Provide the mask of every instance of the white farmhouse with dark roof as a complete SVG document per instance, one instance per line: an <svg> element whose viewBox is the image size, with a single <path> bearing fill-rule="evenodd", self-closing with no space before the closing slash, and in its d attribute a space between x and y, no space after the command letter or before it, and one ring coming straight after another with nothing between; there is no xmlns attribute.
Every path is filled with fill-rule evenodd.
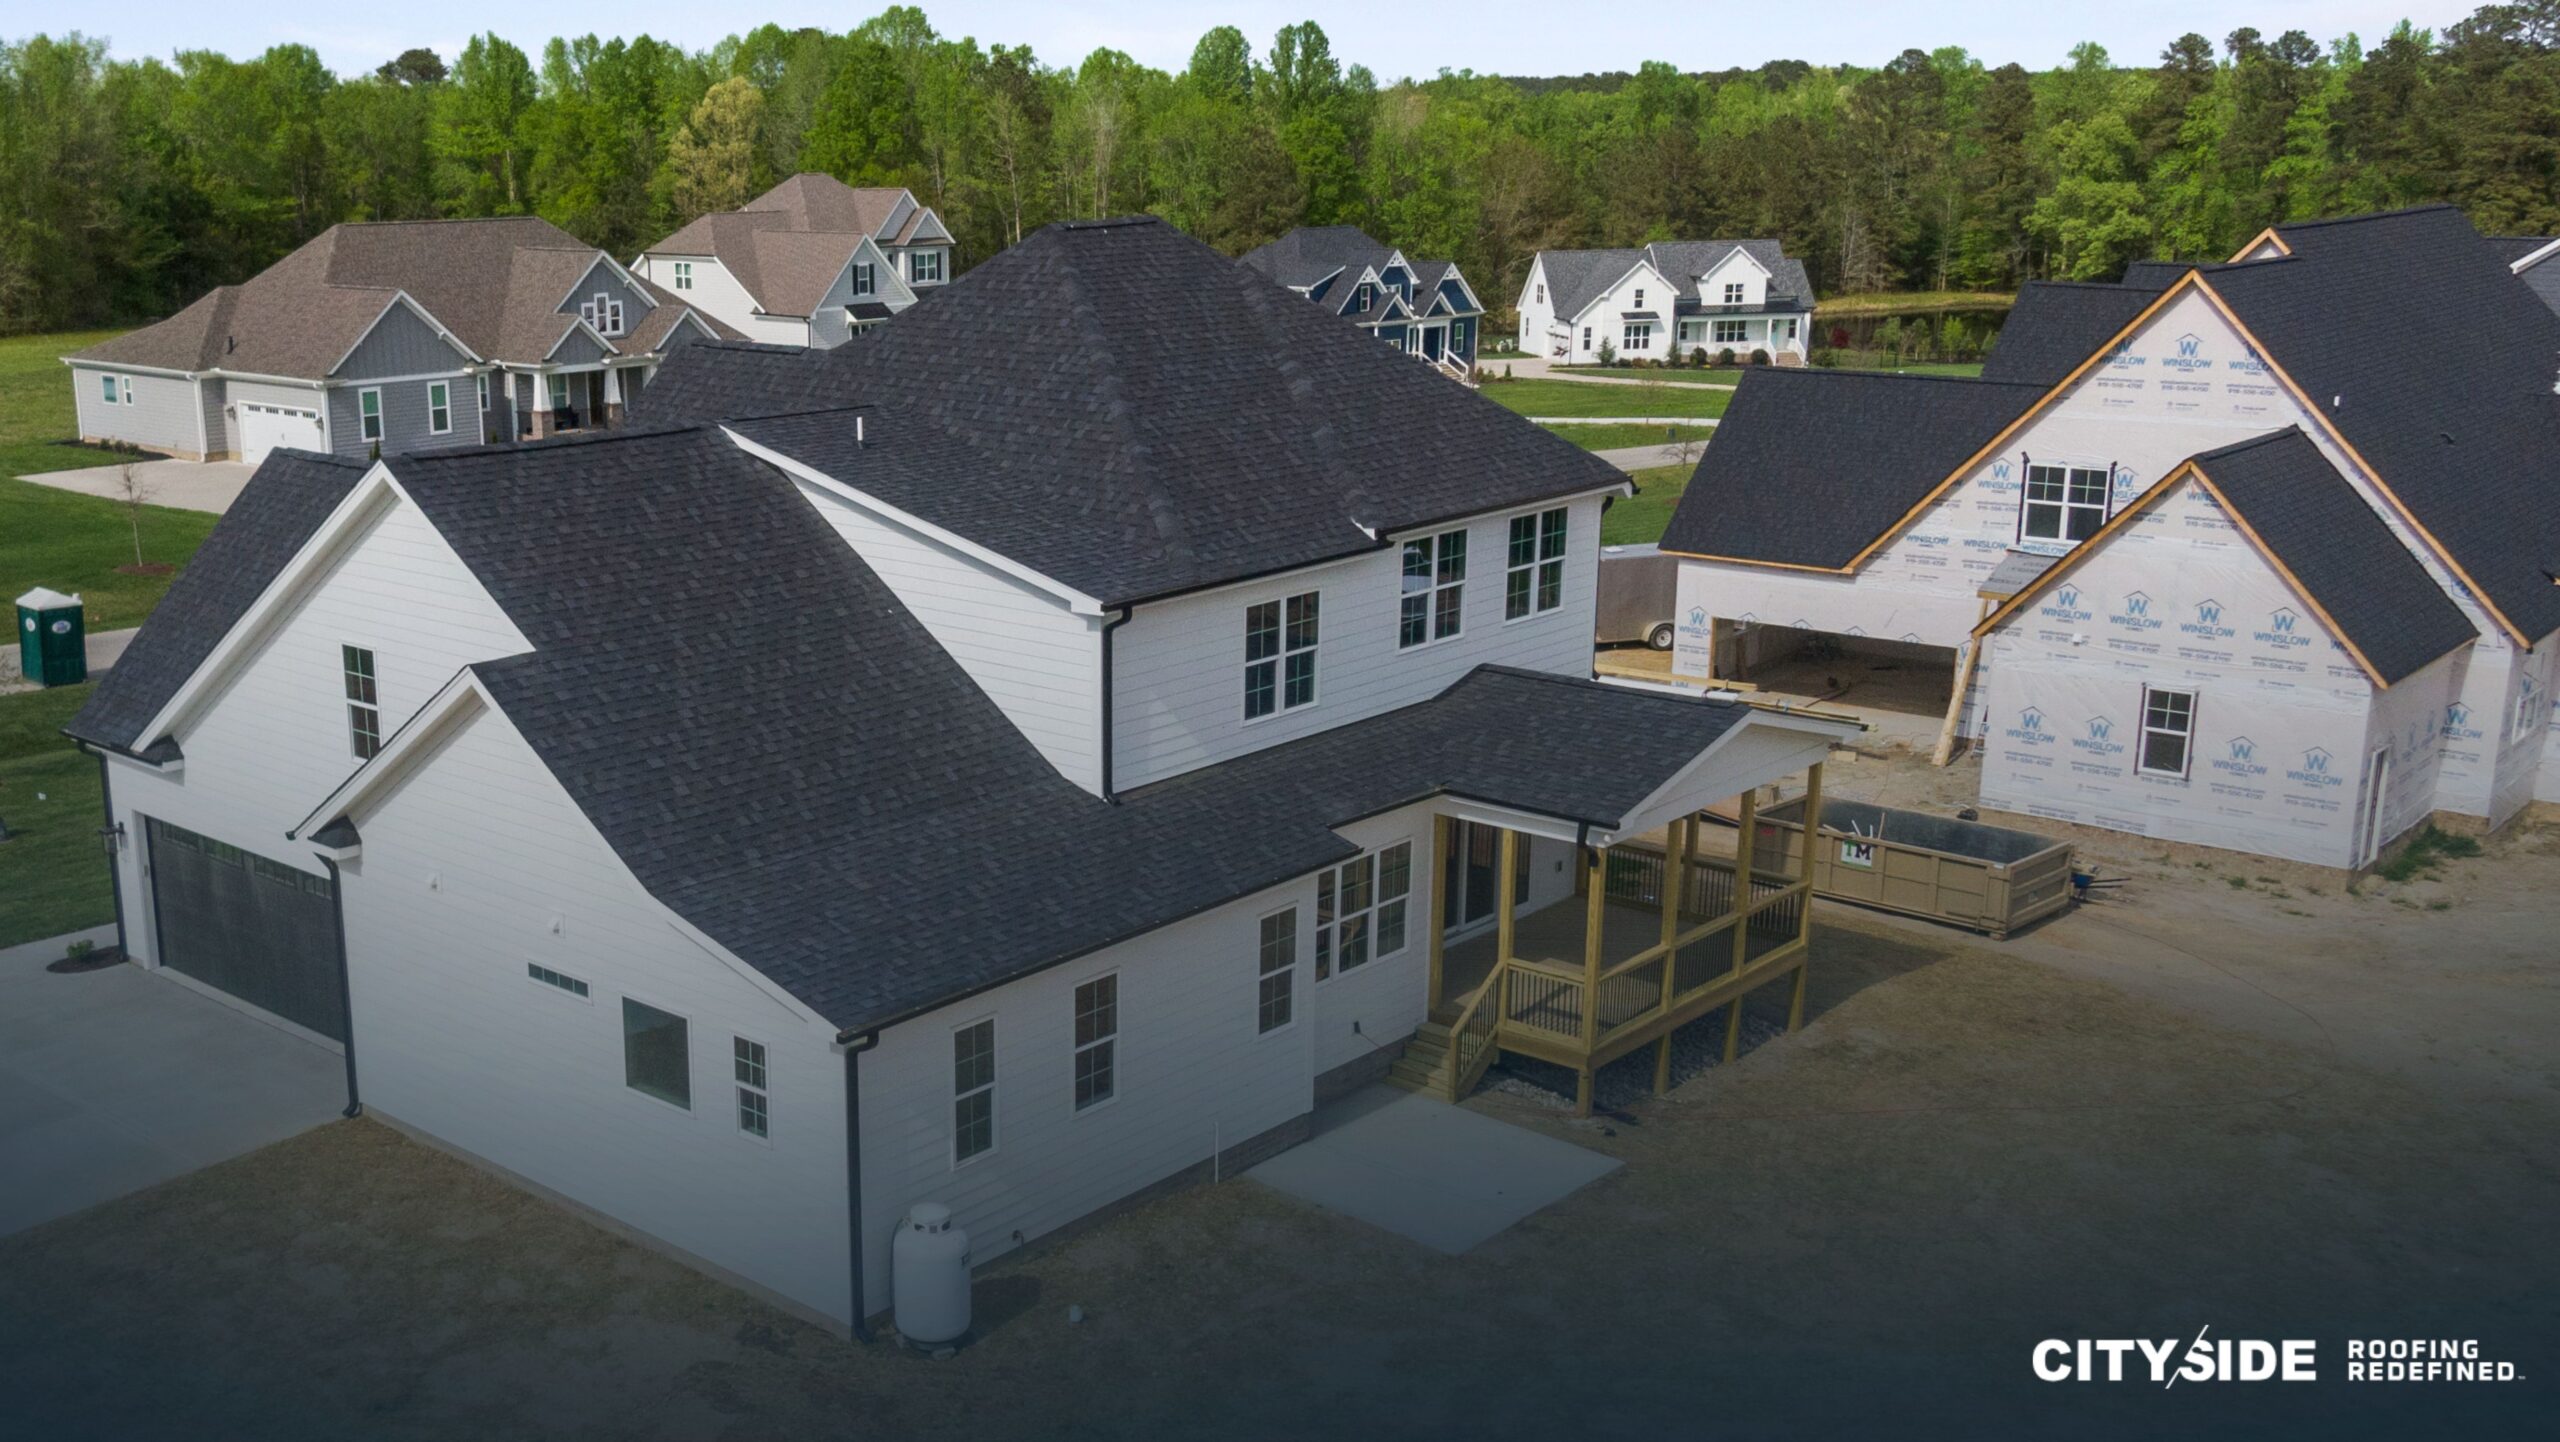
<svg viewBox="0 0 2560 1442"><path fill-rule="evenodd" d="M648 423L598 437L350 461L284 450L270 457L69 728L105 768L122 942L147 967L261 1010L344 1052L350 1101L816 1318L855 1328L889 1304L891 1236L916 1204L948 1205L982 1261L1146 1189L1236 1169L1304 1137L1318 1102L1381 1077L1454 1099L1504 1051L1592 1070L1642 1049L1664 1077L1672 1028L1720 1013L1730 1049L1742 995L1768 986L1802 1015L1810 858L1709 845L1701 811L1820 764L1854 724L1595 682L1589 674L1601 510L1628 488L1616 470L1360 335L1160 223L1144 218L1045 229L865 344L820 353L706 343L652 387ZM1175 338L1221 336L1214 367Z"/></svg>
<svg viewBox="0 0 2560 1442"><path fill-rule="evenodd" d="M715 316L751 341L827 349L883 322L951 278L953 239L936 213L902 187L854 188L824 173L794 174L738 210L702 215L643 252L632 263L633 272Z"/></svg>
<svg viewBox="0 0 2560 1442"><path fill-rule="evenodd" d="M1617 360L1662 362L1703 351L1711 360L1730 350L1738 361L1760 354L1769 364L1802 365L1809 351L1814 295L1802 262L1785 255L1775 239L1658 242L1634 249L1554 250L1538 252L1517 301L1520 350L1570 364L1597 364L1604 344Z"/></svg>
<svg viewBox="0 0 2560 1442"><path fill-rule="evenodd" d="M613 426L667 352L691 340L735 337L682 299L654 288L596 249L537 217L336 224L244 284L219 287L176 315L70 355L80 438L193 459L259 460L280 446L350 456L439 448Z"/></svg>
<svg viewBox="0 0 2560 1442"><path fill-rule="evenodd" d="M1675 669L1736 679L1808 645L1937 656L1952 672L1948 737L1981 744L1985 803L2034 815L2353 868L2429 817L2494 828L2560 793L2552 703L2560 671L2560 511L2546 500L2560 460L2560 320L2455 210L2431 208L2274 228L2223 265L2139 264L2120 285L2029 285L1979 381L1813 372L1746 377L1666 534L1663 548L1683 554Z"/></svg>
<svg viewBox="0 0 2560 1442"><path fill-rule="evenodd" d="M1366 331L1384 343L1418 357L1463 380L1473 377L1483 307L1453 261L1408 260L1399 249L1381 244L1351 225L1301 227L1239 258L1240 263Z"/></svg>

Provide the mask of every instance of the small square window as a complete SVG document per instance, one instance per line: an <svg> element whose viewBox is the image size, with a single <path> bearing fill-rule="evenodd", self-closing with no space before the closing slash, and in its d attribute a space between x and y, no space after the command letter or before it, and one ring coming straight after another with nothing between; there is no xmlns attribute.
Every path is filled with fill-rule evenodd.
<svg viewBox="0 0 2560 1442"><path fill-rule="evenodd" d="M627 997L622 1002L626 1079L628 1088L690 1111L689 1023L682 1017Z"/></svg>

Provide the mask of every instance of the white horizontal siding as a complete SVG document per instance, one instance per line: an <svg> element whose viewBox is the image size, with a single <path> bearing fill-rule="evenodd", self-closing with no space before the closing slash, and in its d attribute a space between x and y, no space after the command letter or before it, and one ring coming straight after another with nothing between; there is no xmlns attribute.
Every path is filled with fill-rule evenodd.
<svg viewBox="0 0 2560 1442"><path fill-rule="evenodd" d="M1460 636L1408 650L1398 648L1401 547L1243 585L1139 607L1114 637L1114 785L1130 788L1432 697L1478 665L1491 663L1575 676L1590 674L1601 503L1596 497L1570 504L1564 604L1518 623L1503 620L1508 511L1467 522L1469 560ZM1246 609L1253 604L1310 590L1321 592L1317 702L1247 723L1242 712Z"/></svg>
<svg viewBox="0 0 2560 1442"><path fill-rule="evenodd" d="M749 340L762 343L806 346L810 333L804 319L763 316L749 292L718 260L708 257L674 258L663 256L642 256L632 267L634 273L668 290L676 299L734 328ZM688 259L691 266L691 287L681 290L675 289L674 266L677 259Z"/></svg>
<svg viewBox="0 0 2560 1442"><path fill-rule="evenodd" d="M841 1056L832 1049L833 1030L687 938L634 880L501 713L483 712L440 749L418 775L357 821L365 841L361 858L345 868L344 899L360 1087L368 1106L829 1316L849 1317ZM625 995L688 1019L692 1108L683 1110L625 1086L621 1009ZM731 1046L742 1035L767 1047L771 1138L759 1141L738 1128ZM583 1001L527 976L529 961L589 983Z"/></svg>
<svg viewBox="0 0 2560 1442"><path fill-rule="evenodd" d="M394 506L352 543L331 572L237 669L177 737L187 762L175 778L120 764L113 784L121 815L138 811L316 872L308 850L284 837L358 765L352 754L340 646L373 649L384 738L470 662L519 653L529 645L420 513L404 503ZM127 854L132 941L146 957L153 950L136 822Z"/></svg>
<svg viewBox="0 0 2560 1442"><path fill-rule="evenodd" d="M1099 619L1072 614L1063 603L863 506L804 482L800 490L1013 723L1064 776L1089 790L1099 790Z"/></svg>

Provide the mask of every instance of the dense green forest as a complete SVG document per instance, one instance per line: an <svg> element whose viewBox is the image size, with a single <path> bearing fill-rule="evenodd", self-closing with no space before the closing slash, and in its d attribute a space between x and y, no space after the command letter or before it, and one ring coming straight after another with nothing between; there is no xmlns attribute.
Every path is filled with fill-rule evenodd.
<svg viewBox="0 0 2560 1442"><path fill-rule="evenodd" d="M551 39L534 55L491 33L449 57L416 48L350 80L295 44L242 60L200 50L137 60L76 34L0 44L0 332L124 321L166 314L214 284L245 278L334 221L533 212L624 256L702 211L735 205L795 169L910 186L952 225L965 267L1052 220L1151 210L1234 253L1301 223L1354 222L1420 256L1456 257L1500 309L1538 247L1744 233L1782 237L1826 291L2005 289L2030 276L2106 277L2140 254L2220 257L2268 222L2450 199L2487 231L2560 231L2560 0L2485 7L2441 34L2401 27L2377 43L2255 31L2181 36L2146 66L2083 45L2054 70L1985 66L1959 49L1905 50L1877 69L1785 63L1700 75L1649 62L1632 74L1527 81L1456 73L1388 84L1338 61L1313 23L1282 28L1262 52L1231 26L1209 31L1179 75L1104 49L1061 67L1019 48L940 36L920 9L896 7L844 34L766 26L695 53L652 39Z"/></svg>

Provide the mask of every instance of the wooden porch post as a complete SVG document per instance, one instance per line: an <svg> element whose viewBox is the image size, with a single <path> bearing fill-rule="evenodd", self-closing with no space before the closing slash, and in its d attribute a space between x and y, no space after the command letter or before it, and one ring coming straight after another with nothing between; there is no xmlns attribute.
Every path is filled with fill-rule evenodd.
<svg viewBox="0 0 2560 1442"><path fill-rule="evenodd" d="M1497 969L1514 960L1516 891L1515 872L1518 833L1506 828L1501 831L1497 862Z"/></svg>
<svg viewBox="0 0 2560 1442"><path fill-rule="evenodd" d="M1606 847L1589 847L1585 861L1587 889L1584 959L1585 979L1581 1020L1582 1063L1577 1078L1577 1115L1589 1116L1592 1104L1593 1072L1590 1058L1596 1047L1606 899Z"/></svg>
<svg viewBox="0 0 2560 1442"><path fill-rule="evenodd" d="M1679 904L1685 888L1694 817L1682 816L1666 830L1661 889L1662 910L1660 940L1663 949L1660 1003L1667 1018L1675 993ZM1657 1041L1654 1090L1658 1096L1669 1089L1671 1034L1668 1027Z"/></svg>
<svg viewBox="0 0 2560 1442"><path fill-rule="evenodd" d="M1809 973L1809 941L1812 922L1813 877L1822 805L1823 764L1815 763L1809 770L1805 812L1798 939L1807 949L1799 952L1796 961L1788 1028L1791 1033L1801 1027Z"/></svg>
<svg viewBox="0 0 2560 1442"><path fill-rule="evenodd" d="M1733 928L1731 970L1738 976L1747 962L1749 938L1747 913L1752 899L1752 876L1755 866L1757 789L1756 785L1740 796L1739 819L1740 823L1732 885L1734 901L1731 908L1737 919ZM1728 1004L1723 1059L1727 1064L1737 1059L1743 999L1738 995Z"/></svg>
<svg viewBox="0 0 2560 1442"><path fill-rule="evenodd" d="M1426 894L1427 900L1426 914L1429 933L1427 1013L1436 1013L1444 1002L1444 935L1446 924L1446 898L1448 894L1452 822L1446 816L1437 816L1433 823L1432 869Z"/></svg>

